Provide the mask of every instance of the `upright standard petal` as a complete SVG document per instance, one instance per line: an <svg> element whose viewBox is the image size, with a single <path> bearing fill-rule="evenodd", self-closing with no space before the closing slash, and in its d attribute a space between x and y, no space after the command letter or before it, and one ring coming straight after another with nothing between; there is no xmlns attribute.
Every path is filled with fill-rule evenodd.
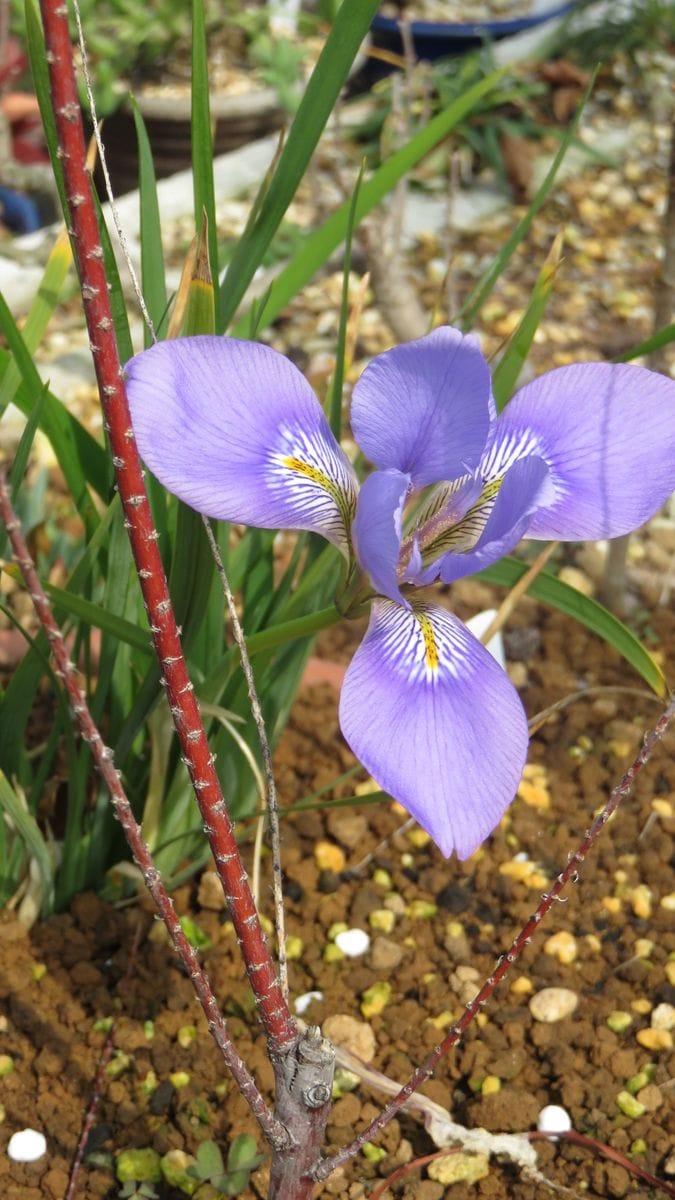
<svg viewBox="0 0 675 1200"><path fill-rule="evenodd" d="M443 327L420 339L384 352L371 361L354 388L351 410L351 424L356 439L367 457L380 469L392 468L410 475L415 489L444 480L451 480L474 470L485 446L490 427L490 378L487 364L475 340L449 327Z"/></svg>
<svg viewBox="0 0 675 1200"><path fill-rule="evenodd" d="M528 735L526 718L516 690L492 657L457 618L437 606L418 604L410 611L386 599L374 602L368 632L347 670L340 701L340 724L348 744L381 786L406 807L448 857L454 849L462 860L469 857L495 827L515 794L527 753Z"/></svg>
<svg viewBox="0 0 675 1200"><path fill-rule="evenodd" d="M410 485L410 477L394 470L376 471L366 478L360 489L353 527L354 547L361 566L367 571L377 591L394 601L403 603L399 588L398 566L401 545L403 508Z"/></svg>
<svg viewBox="0 0 675 1200"><path fill-rule="evenodd" d="M303 376L289 360L262 344L212 336L198 336L160 343L133 358L126 368L127 389L133 425L142 458L166 487L205 515L267 528L297 528L316 531L346 551L358 487L353 470L331 432L320 405Z"/></svg>
<svg viewBox="0 0 675 1200"><path fill-rule="evenodd" d="M528 453L542 456L550 468L555 498L533 516L527 535L539 538L584 539L612 538L635 529L651 517L675 489L675 381L638 366L582 363L556 369L534 380L518 392L503 411L487 464L494 473L502 474L505 466Z"/></svg>

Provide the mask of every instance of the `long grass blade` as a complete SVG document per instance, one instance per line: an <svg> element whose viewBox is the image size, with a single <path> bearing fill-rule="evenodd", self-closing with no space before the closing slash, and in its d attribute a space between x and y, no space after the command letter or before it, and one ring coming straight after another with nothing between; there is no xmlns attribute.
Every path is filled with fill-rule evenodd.
<svg viewBox="0 0 675 1200"><path fill-rule="evenodd" d="M237 244L221 288L221 311L218 331L224 330L232 319L297 189L361 44L367 33L380 0L343 0L291 126L273 176L256 217Z"/></svg>
<svg viewBox="0 0 675 1200"><path fill-rule="evenodd" d="M501 411L511 397L534 340L535 335L545 311L560 263L564 234L562 230L556 237L537 279L526 310L511 338L505 351L493 373L492 379L493 389L497 410Z"/></svg>
<svg viewBox="0 0 675 1200"><path fill-rule="evenodd" d="M446 136L501 79L503 72L497 71L474 85L417 133L398 151L389 157L362 186L358 197L354 218L357 224L381 201L386 197L400 179L408 172ZM258 317L258 328L271 323L345 239L352 206L351 199L338 208L318 231L308 238L302 248L277 278L271 288L268 300ZM237 321L233 330L234 336L245 336L249 326L249 315L247 311Z"/></svg>
<svg viewBox="0 0 675 1200"><path fill-rule="evenodd" d="M666 696L667 684L661 669L636 636L617 618L599 603L560 580L549 571L543 571L532 581L527 593L535 599L568 615L598 635L609 645L616 649L629 664L633 666L658 696ZM507 556L499 562L485 569L477 577L500 586L512 588L528 569L527 565Z"/></svg>

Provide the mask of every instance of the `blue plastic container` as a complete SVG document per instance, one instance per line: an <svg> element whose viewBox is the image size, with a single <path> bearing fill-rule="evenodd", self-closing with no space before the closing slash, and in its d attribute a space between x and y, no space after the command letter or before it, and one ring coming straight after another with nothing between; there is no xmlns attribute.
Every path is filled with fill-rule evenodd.
<svg viewBox="0 0 675 1200"><path fill-rule="evenodd" d="M478 47L486 40L498 40L534 28L550 19L568 14L576 7L576 0L572 2L552 4L548 9L535 15L518 18L470 23L410 21L410 30L417 59L432 60L459 54ZM371 25L373 45L398 54L404 53L397 20L377 15Z"/></svg>

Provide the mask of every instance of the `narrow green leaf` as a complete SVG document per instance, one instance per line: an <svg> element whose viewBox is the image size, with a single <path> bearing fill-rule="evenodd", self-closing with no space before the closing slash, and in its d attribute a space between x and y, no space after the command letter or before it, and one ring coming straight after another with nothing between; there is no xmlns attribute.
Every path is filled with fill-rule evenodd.
<svg viewBox="0 0 675 1200"><path fill-rule="evenodd" d="M39 105L45 139L61 205L64 220L68 225L69 217L65 185L62 166L58 153L58 139L56 129L42 25L36 0L25 0L25 13L26 43L29 56L33 85Z"/></svg>
<svg viewBox="0 0 675 1200"><path fill-rule="evenodd" d="M74 453L79 463L86 482L107 503L110 498L110 489L107 483L108 458L103 448L82 425L50 391L46 393L39 426L49 440L65 475L64 462ZM13 397L14 403L26 417L30 417L34 407L33 390L22 384ZM13 360L7 351L0 347L0 373Z"/></svg>
<svg viewBox="0 0 675 1200"><path fill-rule="evenodd" d="M9 479L11 490L12 501L15 503L20 486L25 474L35 435L39 426L48 388L45 384L26 423L19 444L11 470Z"/></svg>
<svg viewBox="0 0 675 1200"><path fill-rule="evenodd" d="M492 380L493 389L497 410L501 412L512 395L534 339L535 334L545 311L559 265L564 234L559 233L556 237L550 251L537 279L526 310L511 338L505 351L493 373Z"/></svg>
<svg viewBox="0 0 675 1200"><path fill-rule="evenodd" d="M664 696L667 692L667 685L661 669L636 636L616 617L596 601L563 582L545 569L531 583L528 592L533 598L570 616L595 633L620 653L629 664L633 666L657 695ZM507 556L499 562L485 569L477 577L499 586L511 588L527 570L527 565Z"/></svg>
<svg viewBox="0 0 675 1200"><path fill-rule="evenodd" d="M351 268L352 244L356 218L356 208L362 183L365 163L362 163L352 196L348 217L343 266L343 279L338 336L336 350L336 364L329 399L328 408L329 424L338 442L341 436L343 391L347 327L349 316L349 281Z"/></svg>
<svg viewBox="0 0 675 1200"><path fill-rule="evenodd" d="M535 217L545 202L554 183L560 166L575 135L582 114L594 87L597 74L597 68L582 98L572 121L560 142L557 152L545 177L537 191L527 211L518 223L500 251L473 290L452 323L461 323L464 329L470 328L476 315L517 248L527 233Z"/></svg>
<svg viewBox="0 0 675 1200"><path fill-rule="evenodd" d="M158 337L161 324L167 310L167 298L164 259L156 179L152 154L144 121L134 97L130 97L135 125L138 146L139 168L140 242L141 248L141 284L144 299ZM145 348L151 344L152 338L149 330L144 328Z"/></svg>
<svg viewBox="0 0 675 1200"><path fill-rule="evenodd" d="M250 223L236 247L222 284L220 322L217 327L222 333L232 319L299 185L361 44L367 34L380 0L343 0L319 59L307 85L278 161L273 177L254 221Z"/></svg>
<svg viewBox="0 0 675 1200"><path fill-rule="evenodd" d="M504 73L500 70L479 81L446 109L435 117L403 147L388 158L362 186L356 203L355 222L360 222L394 187L399 180L408 172L448 134L499 81ZM349 199L313 235L309 236L299 252L277 278L271 288L268 301L258 316L258 328L270 324L279 314L290 300L308 281L345 239L352 205ZM232 332L234 336L245 336L249 326L249 313L245 312L235 325Z"/></svg>
<svg viewBox="0 0 675 1200"><path fill-rule="evenodd" d="M51 441L71 494L89 535L95 530L99 520L97 513L87 489L86 482L72 437L73 430L72 425L62 422L58 429L53 427L46 431ZM4 333L19 370L29 398L29 414L44 392L42 381L11 313L4 299L0 293L0 327ZM53 414L48 403L43 404L43 423Z"/></svg>
<svg viewBox="0 0 675 1200"><path fill-rule="evenodd" d="M613 361L619 362L628 362L638 357L646 356L659 349L669 344L675 340L675 321L655 333L645 340L623 354L616 357Z"/></svg>
<svg viewBox="0 0 675 1200"><path fill-rule="evenodd" d="M218 274L218 256L213 165L213 137L210 111L208 53L205 23L204 0L192 0L192 81L191 134L195 227L197 234L201 233L205 213L208 238L209 258L213 275L217 280ZM216 315L218 313L220 299L216 289L215 300Z"/></svg>
<svg viewBox="0 0 675 1200"><path fill-rule="evenodd" d="M42 913L49 912L52 906L54 885L53 867L48 847L35 819L29 812L9 783L4 773L0 770L0 809L8 815L25 845L29 855L37 864L43 887Z"/></svg>
<svg viewBox="0 0 675 1200"><path fill-rule="evenodd" d="M40 342L58 302L59 297L72 262L72 256L67 233L62 229L51 249L44 273L22 329L23 340L29 352L34 353ZM4 412L8 404L13 401L21 381L21 374L15 362L10 360L0 367L0 415Z"/></svg>
<svg viewBox="0 0 675 1200"><path fill-rule="evenodd" d="M56 610L83 621L87 626L98 629L113 636L122 642L145 654L152 655L152 646L149 633L117 615L73 592L62 589L50 584L43 584Z"/></svg>

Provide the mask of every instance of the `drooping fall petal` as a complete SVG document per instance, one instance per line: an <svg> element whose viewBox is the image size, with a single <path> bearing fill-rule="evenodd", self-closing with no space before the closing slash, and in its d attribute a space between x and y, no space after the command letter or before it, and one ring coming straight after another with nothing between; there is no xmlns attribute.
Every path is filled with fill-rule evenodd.
<svg viewBox="0 0 675 1200"><path fill-rule="evenodd" d="M346 551L358 487L352 468L332 434L322 410L308 383L290 360L261 344L220 337L199 336L160 343L133 358L126 366L127 389L134 428L141 456L160 481L188 504L206 515L265 528L296 528L316 531Z"/></svg>
<svg viewBox="0 0 675 1200"><path fill-rule="evenodd" d="M452 480L474 470L485 446L490 428L490 378L488 366L475 340L450 327L443 327L418 340L396 347L377 356L366 368L354 388L351 412L352 429L361 449L375 466L383 470L392 468L410 476L415 490L442 480Z"/></svg>
<svg viewBox="0 0 675 1200"><path fill-rule="evenodd" d="M515 794L527 753L528 737L526 718L516 690L493 658L459 620L441 607L420 604L409 610L388 600L376 600L373 605L368 631L347 671L340 700L340 724L348 744L380 785L404 806L429 833L447 857L454 849L462 860L468 857L494 828Z"/></svg>

